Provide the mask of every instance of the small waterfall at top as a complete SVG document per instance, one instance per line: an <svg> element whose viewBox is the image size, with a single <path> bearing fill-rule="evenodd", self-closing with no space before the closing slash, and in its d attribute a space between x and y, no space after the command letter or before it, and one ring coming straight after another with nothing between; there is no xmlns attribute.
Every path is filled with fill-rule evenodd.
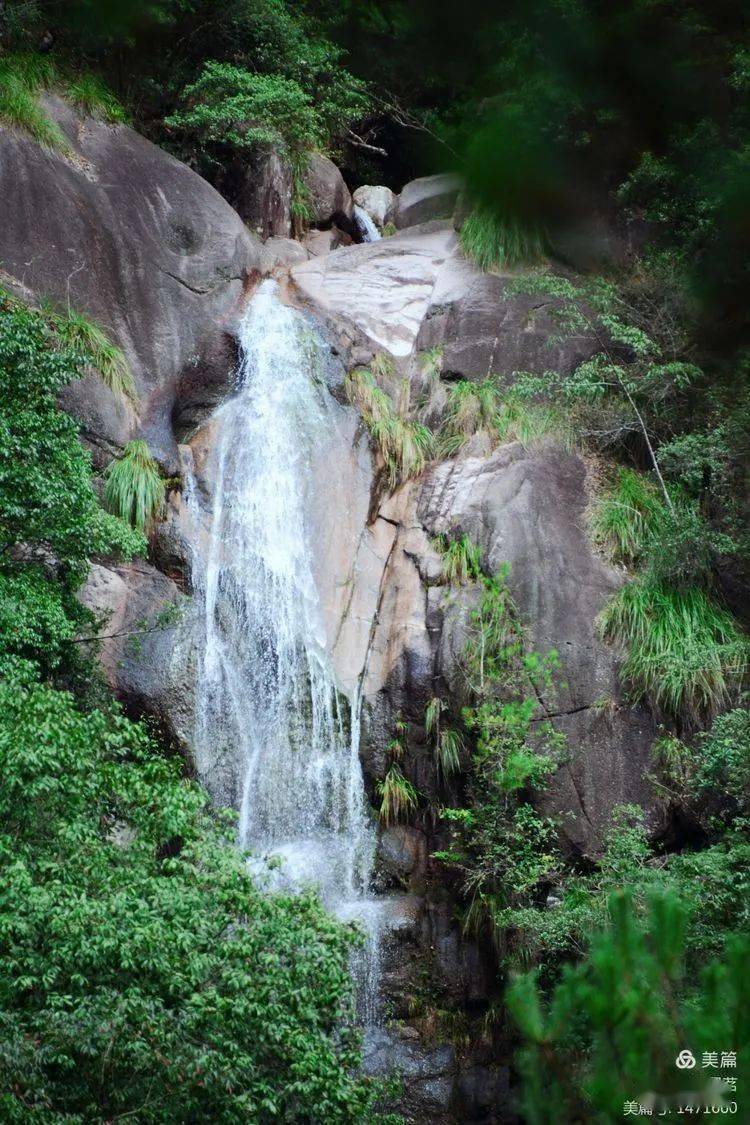
<svg viewBox="0 0 750 1125"><path fill-rule="evenodd" d="M236 763L240 843L257 857L259 872L271 856L281 861L267 874L273 885L293 888L316 884L326 906L343 919L358 919L371 937L358 972L364 983L366 1014L372 1015L377 948L376 903L367 897L374 849L374 832L368 820L358 751L359 701L342 699L336 689L326 652L326 640L314 577L310 519L311 459L330 442L338 409L324 381L324 346L302 315L278 301L275 282L265 281L250 302L240 329L240 362L235 393L214 413L215 436L210 539L195 577L196 592L203 598L205 641L198 672L196 746L198 766L222 755Z"/></svg>
<svg viewBox="0 0 750 1125"><path fill-rule="evenodd" d="M355 204L354 207L354 218L361 235L363 242L370 243L381 239L381 234L371 217L364 209Z"/></svg>

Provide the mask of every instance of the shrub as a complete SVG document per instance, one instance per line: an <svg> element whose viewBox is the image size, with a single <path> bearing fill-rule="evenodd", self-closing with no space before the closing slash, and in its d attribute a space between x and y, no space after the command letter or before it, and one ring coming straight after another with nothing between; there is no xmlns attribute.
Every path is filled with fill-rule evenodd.
<svg viewBox="0 0 750 1125"><path fill-rule="evenodd" d="M161 510L164 497L164 485L157 463L151 456L145 441L137 440L127 444L121 457L110 464L105 475L104 501L109 510L139 530L144 531Z"/></svg>
<svg viewBox="0 0 750 1125"><path fill-rule="evenodd" d="M260 74L228 63L211 61L205 63L198 80L184 89L182 97L187 106L166 118L166 125L173 129L196 138L201 145L214 144L247 150L270 145L286 156L322 145L320 124L308 94L297 81L278 75Z"/></svg>
<svg viewBox="0 0 750 1125"><path fill-rule="evenodd" d="M656 1090L669 1108L685 1103L701 1105L708 1089L706 1073L699 1065L704 1052L723 1051L721 1044L731 1043L741 1067L750 1049L746 964L750 946L747 934L731 937L721 958L708 965L698 978L686 979L684 972L685 939L689 920L688 911L674 894L653 895L645 924L638 920L629 894L617 894L610 898L608 927L593 939L590 951L580 964L569 967L547 1003L541 996L534 972L517 978L507 991L507 1005L522 1034L523 1044L519 1058L524 1118L530 1125L550 1125L558 1121L620 1121L624 1104L637 1104L641 1091ZM700 1061L696 1070L679 1070L674 1059L686 1048ZM707 1101L718 1106L725 1101L716 1085Z"/></svg>
<svg viewBox="0 0 750 1125"><path fill-rule="evenodd" d="M349 960L355 934L326 915L316 896L260 893L249 874L245 857L233 846L233 814L215 814L199 787L181 778L178 761L160 757L144 728L117 715L78 711L69 695L32 683L0 683L0 872L3 888L0 953L0 1116L4 1121L51 1120L225 1121L320 1120L343 1123L377 1120L378 1085L360 1075Z"/></svg>
<svg viewBox="0 0 750 1125"><path fill-rule="evenodd" d="M461 227L460 238L462 249L482 270L489 271L536 263L544 257L544 240L539 230L523 224L516 219L504 220L486 208L476 208L467 218Z"/></svg>
<svg viewBox="0 0 750 1125"><path fill-rule="evenodd" d="M384 779L376 783L376 791L381 800L379 811L379 817L382 824L390 826L408 818L409 814L417 808L418 800L418 795L414 786L403 774L398 766L394 762L389 768Z"/></svg>
<svg viewBox="0 0 750 1125"><path fill-rule="evenodd" d="M691 588L680 590L657 584L643 578L629 583L613 598L600 615L599 622L604 638L626 645L628 652L621 673L636 700L646 698L667 716L689 724L698 724L709 718L734 697L747 669L748 644L731 615L719 607L701 589Z"/></svg>

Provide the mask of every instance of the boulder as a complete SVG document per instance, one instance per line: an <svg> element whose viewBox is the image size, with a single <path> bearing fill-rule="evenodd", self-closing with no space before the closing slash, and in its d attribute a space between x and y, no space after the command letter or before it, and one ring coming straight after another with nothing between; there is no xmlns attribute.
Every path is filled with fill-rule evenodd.
<svg viewBox="0 0 750 1125"><path fill-rule="evenodd" d="M557 300L545 295L521 295L507 292L511 274L484 274L462 255L455 232L448 223L434 222L401 232L389 239L340 250L337 254L303 263L292 269L292 278L302 298L340 334L345 329L351 352L368 347L372 351L384 350L399 359L429 348L442 348L442 372L469 379L485 379L490 373L509 376L520 370L541 374L550 368L568 374L597 347L595 339L581 335L565 336L553 315Z"/></svg>
<svg viewBox="0 0 750 1125"><path fill-rule="evenodd" d="M189 743L193 727L193 668L191 604L174 582L144 560L137 560L128 564L93 565L79 595L81 602L95 613L100 622L101 648L100 658L107 681L129 714L137 717L145 713L155 717L169 737L184 749Z"/></svg>
<svg viewBox="0 0 750 1125"><path fill-rule="evenodd" d="M264 244L261 259L261 272L268 275L276 270L285 270L290 266L308 260L308 253L305 247L292 238L271 237Z"/></svg>
<svg viewBox="0 0 750 1125"><path fill-rule="evenodd" d="M353 205L351 195L337 166L328 158L319 153L311 153L303 179L309 197L309 223L315 227L327 228L334 224L353 237L356 233L353 223Z"/></svg>
<svg viewBox="0 0 750 1125"><path fill-rule="evenodd" d="M203 178L126 126L112 126L77 114L63 100L51 95L43 97L43 109L57 122L70 142L70 153L49 151L25 134L0 127L0 187L4 220L0 227L0 259L5 280L63 307L72 307L97 321L124 350L134 374L140 401L137 416L113 398L97 377L81 380L65 392L65 407L81 419L91 440L105 449L120 446L139 430L168 469L174 469L176 449L171 421L182 399L209 385L225 386L234 367L236 350L231 334L250 271L258 266L260 249L227 202Z"/></svg>
<svg viewBox="0 0 750 1125"><path fill-rule="evenodd" d="M401 229L437 219L449 219L452 215L462 186L460 177L447 173L415 179L405 185L396 202L394 220L397 228Z"/></svg>
<svg viewBox="0 0 750 1125"><path fill-rule="evenodd" d="M392 221L395 207L396 196L390 188L382 185L363 185L356 189L353 195L353 202L368 214L380 231L388 221Z"/></svg>
<svg viewBox="0 0 750 1125"><path fill-rule="evenodd" d="M231 172L226 186L226 194L234 205L240 217L254 233L264 240L274 237L287 238L292 234L292 200L293 184L291 168L274 150L268 150L260 153L245 166Z"/></svg>

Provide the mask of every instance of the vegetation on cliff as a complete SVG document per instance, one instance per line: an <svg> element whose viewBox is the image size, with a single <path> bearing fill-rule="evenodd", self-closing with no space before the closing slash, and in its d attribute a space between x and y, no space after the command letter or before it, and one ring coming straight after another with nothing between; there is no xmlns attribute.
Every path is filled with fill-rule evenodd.
<svg viewBox="0 0 750 1125"><path fill-rule="evenodd" d="M87 333L70 333L60 320L4 295L0 299L0 868L0 1117L8 1122L99 1121L130 1117L141 1122L278 1120L373 1121L379 1087L356 1075L360 1056L348 962L356 934L328 917L316 897L268 894L253 880L234 842L233 814L211 812L206 795L157 744L145 724L127 721L102 684L88 641L96 623L75 597L93 557L144 553L144 535L100 507L92 481L91 459L79 441L77 424L57 406L59 391L98 362ZM163 483L143 443L134 443L108 476L109 498L116 510L142 530L163 494Z"/></svg>

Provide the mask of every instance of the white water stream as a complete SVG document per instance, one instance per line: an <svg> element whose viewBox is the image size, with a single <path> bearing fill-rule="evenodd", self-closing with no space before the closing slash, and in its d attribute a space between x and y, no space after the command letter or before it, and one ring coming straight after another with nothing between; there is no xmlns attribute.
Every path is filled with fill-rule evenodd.
<svg viewBox="0 0 750 1125"><path fill-rule="evenodd" d="M366 243L374 242L381 239L381 234L368 212L362 208L355 204L354 207L354 213L355 221L362 237L362 241Z"/></svg>
<svg viewBox="0 0 750 1125"><path fill-rule="evenodd" d="M318 886L326 906L343 919L359 919L371 936L359 972L365 979L366 1015L372 1015L377 947L376 904L368 895L375 835L368 819L358 750L359 700L345 700L337 691L326 650L326 639L314 576L314 544L311 526L311 466L315 453L329 445L338 409L325 384L323 345L302 315L279 302L275 282L265 281L249 304L240 329L240 362L235 393L215 411L209 543L193 577L197 595L202 596L205 636L198 672L196 754L199 765L225 755L237 762L241 845L254 853L258 871L270 871L265 861L273 857L269 878L274 887Z"/></svg>

